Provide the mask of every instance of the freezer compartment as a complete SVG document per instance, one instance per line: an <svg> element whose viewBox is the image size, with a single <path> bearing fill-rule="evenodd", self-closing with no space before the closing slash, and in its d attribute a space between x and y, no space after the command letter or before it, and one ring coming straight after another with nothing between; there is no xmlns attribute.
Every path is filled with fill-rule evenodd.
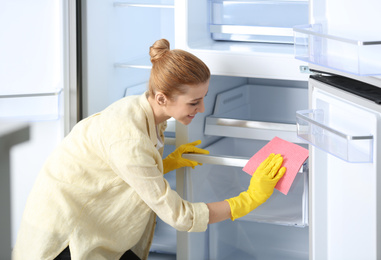
<svg viewBox="0 0 381 260"><path fill-rule="evenodd" d="M63 107L61 106L62 98L62 88L53 92L41 93L18 94L10 95L0 95L0 118L5 119L11 120L34 121L55 120L60 118Z"/></svg>
<svg viewBox="0 0 381 260"><path fill-rule="evenodd" d="M241 170L248 159L263 147L268 141L231 138L224 138L211 145L204 148L210 151L210 155L198 155L206 160L196 160L204 163L202 166L198 166L187 175L187 198L193 202L207 202L205 203L220 201L233 197L238 196L240 192L246 191L249 185L251 176ZM305 164L303 168L297 175L287 196L275 189L272 196L263 204L247 215L236 221L262 222L290 226L297 226L302 227L308 225L308 168Z"/></svg>
<svg viewBox="0 0 381 260"><path fill-rule="evenodd" d="M325 33L322 25L318 24L311 25L296 26L294 29L294 47L296 59L337 70L362 76L381 75L381 63L379 62L381 59L381 38L363 39L354 39Z"/></svg>
<svg viewBox="0 0 381 260"><path fill-rule="evenodd" d="M210 256L208 259L228 260L232 259L237 260L257 259L266 260L280 259L285 260L307 260L309 248L308 241L308 228L294 228L290 227L256 223L230 221L226 221L215 224L209 225L209 234Z"/></svg>
<svg viewBox="0 0 381 260"><path fill-rule="evenodd" d="M232 0L228 1L220 0L212 0L210 10L210 29L213 40L219 40L257 42L278 43L284 43L293 44L293 27L299 24L303 24L308 23L308 1L288 1L276 0L270 1L252 0L240 1Z"/></svg>
<svg viewBox="0 0 381 260"><path fill-rule="evenodd" d="M217 94L215 102L213 114L206 117L204 134L209 135L233 137L251 139L270 140L276 136L291 142L302 143L301 139L297 138L296 131L295 111L308 108L308 93L306 88L284 86L262 85L245 85Z"/></svg>

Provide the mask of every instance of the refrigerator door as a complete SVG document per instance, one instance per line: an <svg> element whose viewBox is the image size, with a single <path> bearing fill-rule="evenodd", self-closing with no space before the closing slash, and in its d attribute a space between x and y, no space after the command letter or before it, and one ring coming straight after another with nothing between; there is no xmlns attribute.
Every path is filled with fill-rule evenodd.
<svg viewBox="0 0 381 260"><path fill-rule="evenodd" d="M380 237L380 192L381 182L379 177L380 147L380 141L378 140L381 110L381 106L374 102L331 86L314 79L310 79L310 106L315 116L308 117L312 119L306 124L301 121L298 130L299 136L310 142L310 197L310 259L318 260L355 259L371 259L375 260L381 258Z"/></svg>
<svg viewBox="0 0 381 260"><path fill-rule="evenodd" d="M30 126L30 141L16 146L11 150L11 181L12 245L14 245L25 204L36 177L48 155L76 122L76 90L76 22L76 1L48 0L38 0L34 1L22 0L18 1L6 0L1 2L0 15L0 30L1 34L0 49L0 121L24 122Z"/></svg>

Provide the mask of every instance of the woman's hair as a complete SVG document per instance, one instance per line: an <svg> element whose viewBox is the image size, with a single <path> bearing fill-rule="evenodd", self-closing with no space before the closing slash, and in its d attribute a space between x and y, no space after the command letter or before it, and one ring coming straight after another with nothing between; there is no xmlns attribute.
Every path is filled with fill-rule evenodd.
<svg viewBox="0 0 381 260"><path fill-rule="evenodd" d="M161 92L169 98L173 98L176 94L183 94L187 92L188 85L190 86L206 82L210 77L210 72L206 64L194 55L185 51L177 49L170 50L170 43L165 39L159 39L150 48L150 57L152 64L152 68L149 81L149 94L152 98L157 91Z"/></svg>

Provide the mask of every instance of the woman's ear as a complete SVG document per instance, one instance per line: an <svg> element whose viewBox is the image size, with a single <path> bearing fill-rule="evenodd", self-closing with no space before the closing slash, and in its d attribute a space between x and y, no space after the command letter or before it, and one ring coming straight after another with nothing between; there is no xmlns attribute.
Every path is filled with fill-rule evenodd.
<svg viewBox="0 0 381 260"><path fill-rule="evenodd" d="M155 95L155 99L158 104L161 105L166 105L167 100L166 96L162 93L161 92L157 92Z"/></svg>

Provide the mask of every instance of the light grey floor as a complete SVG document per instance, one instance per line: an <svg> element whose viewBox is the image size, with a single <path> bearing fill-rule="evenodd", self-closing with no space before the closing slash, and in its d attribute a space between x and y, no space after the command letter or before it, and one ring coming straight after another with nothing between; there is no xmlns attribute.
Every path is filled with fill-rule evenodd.
<svg viewBox="0 0 381 260"><path fill-rule="evenodd" d="M176 255L168 254L162 254L150 252L149 257L148 255L148 260L176 260Z"/></svg>

